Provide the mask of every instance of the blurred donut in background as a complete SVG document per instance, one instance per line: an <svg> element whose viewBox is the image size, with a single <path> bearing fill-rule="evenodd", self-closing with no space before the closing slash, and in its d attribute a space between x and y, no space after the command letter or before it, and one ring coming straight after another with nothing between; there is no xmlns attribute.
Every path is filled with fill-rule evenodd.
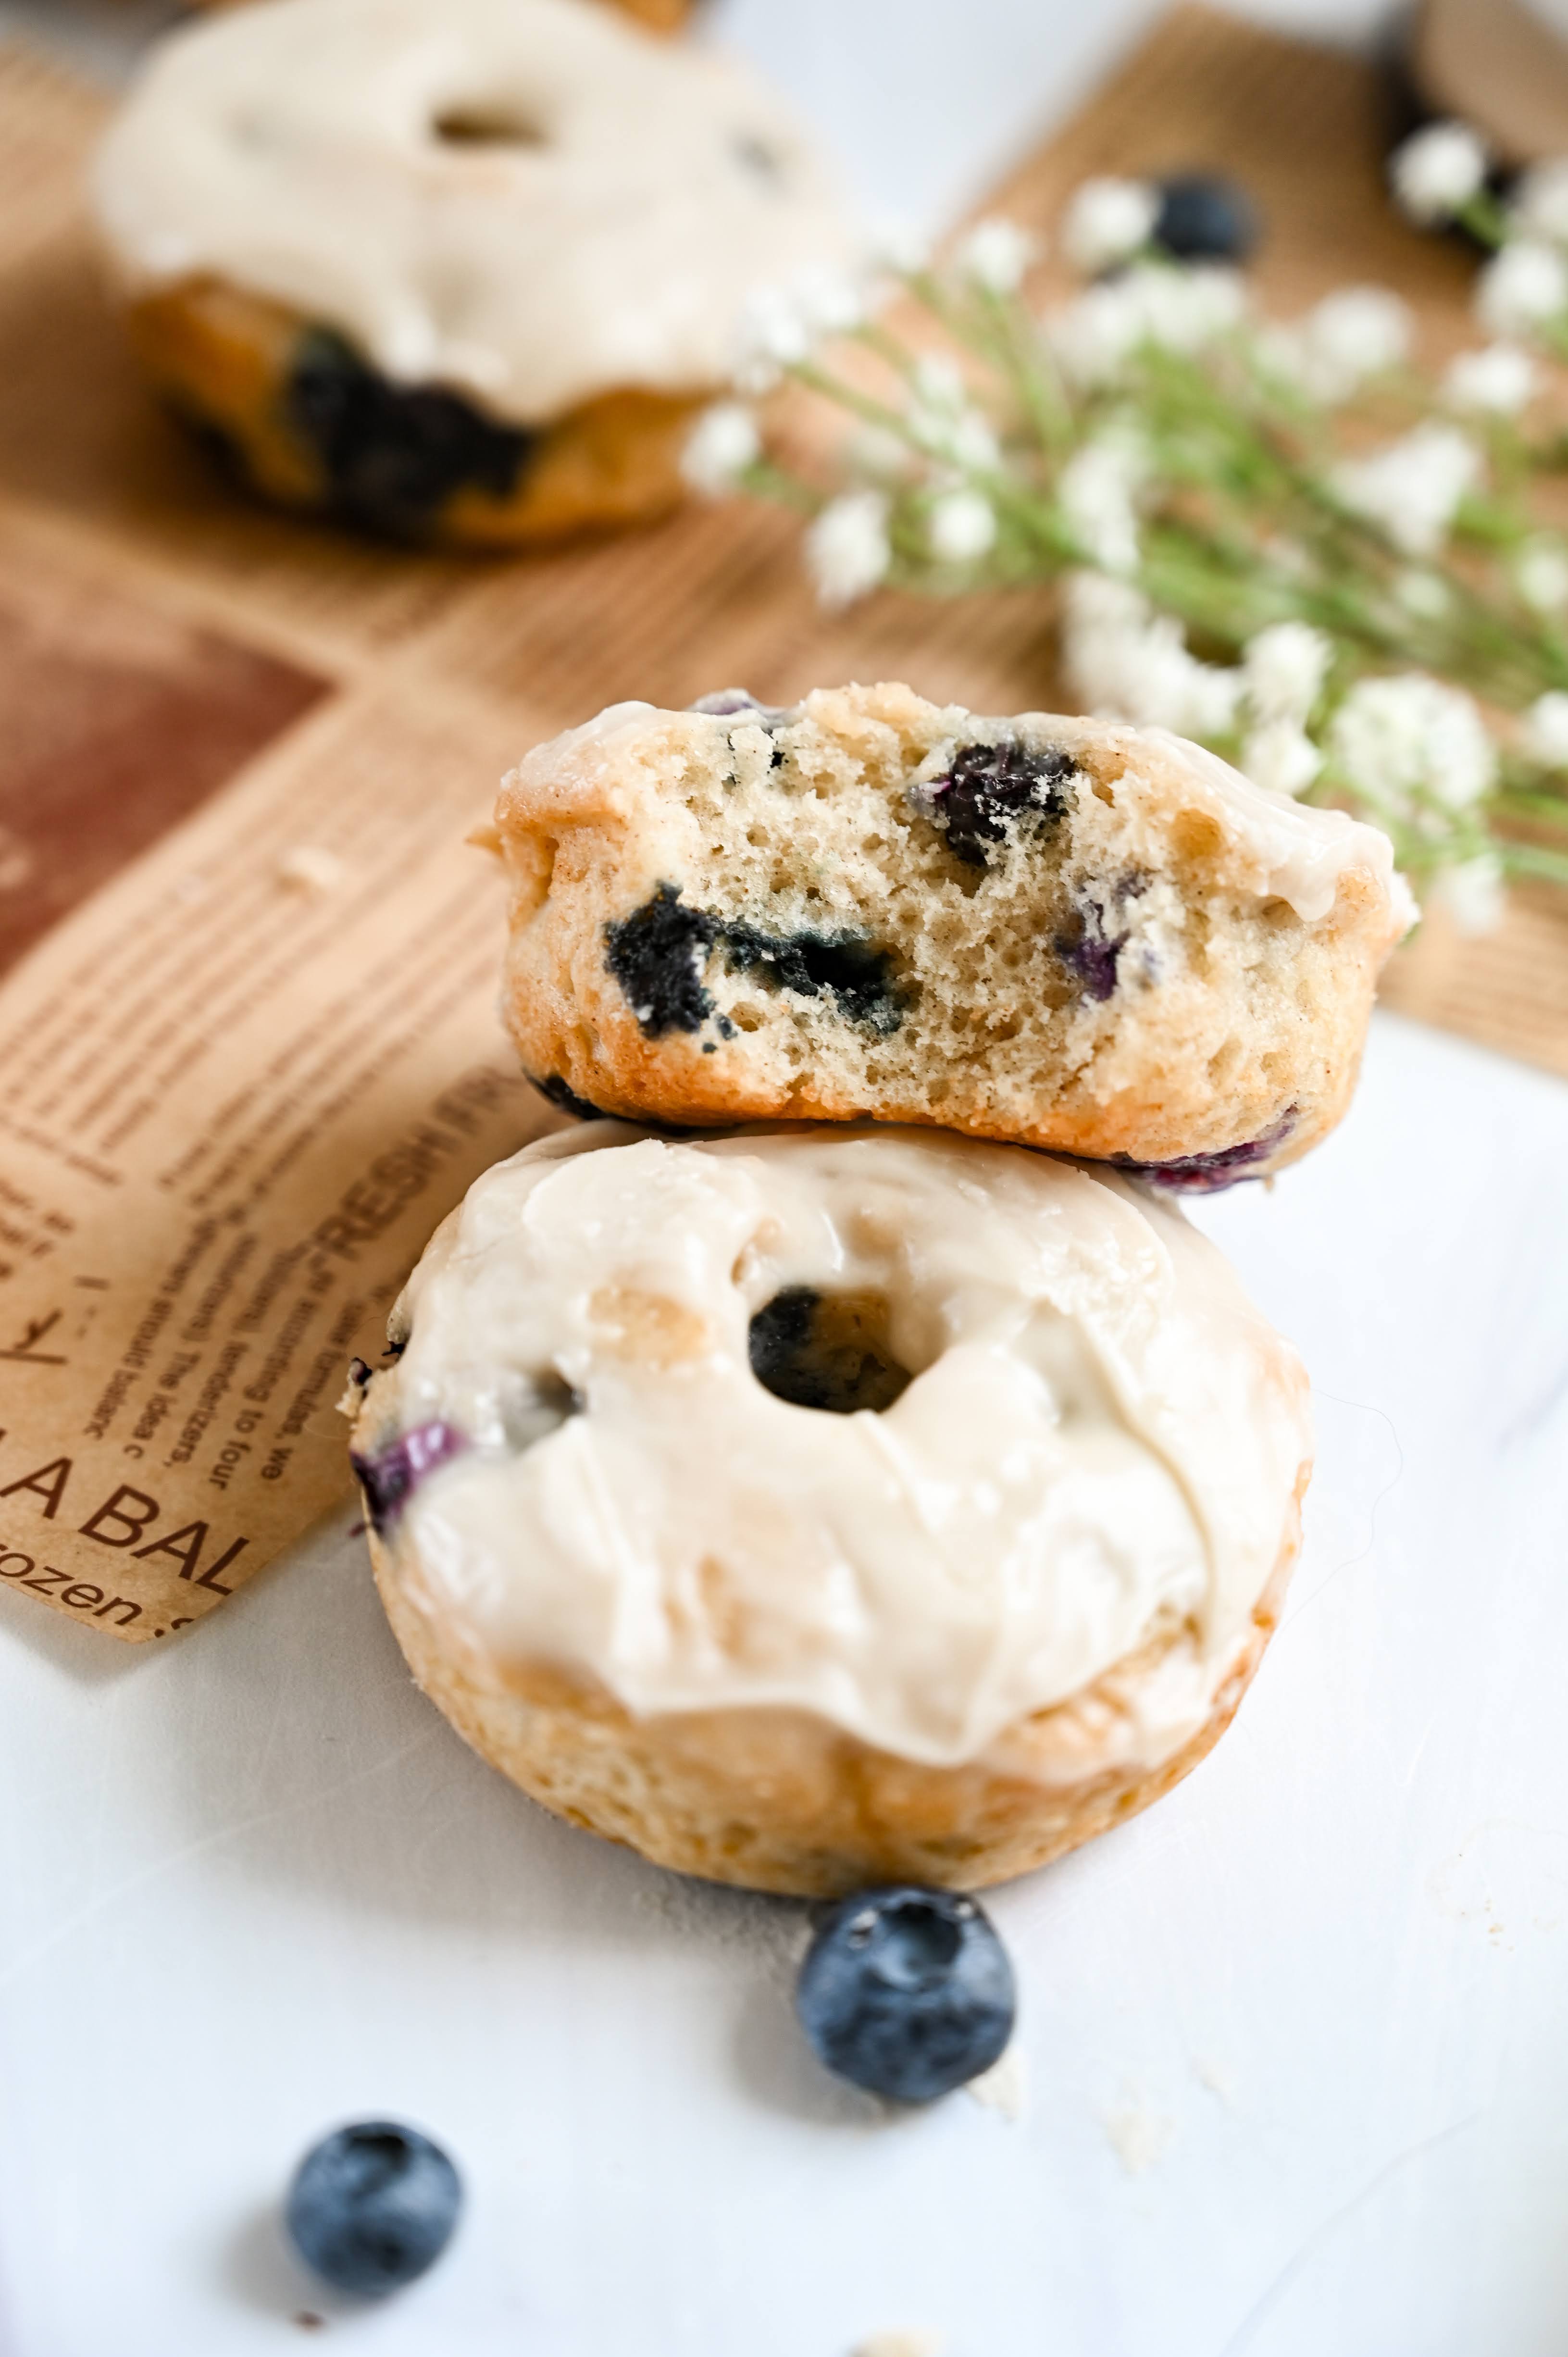
<svg viewBox="0 0 1568 2357"><path fill-rule="evenodd" d="M746 297L852 264L858 242L830 178L772 93L741 64L693 45L666 43L590 0L267 0L191 23L154 47L107 135L93 177L99 230L138 356L155 386L242 479L271 500L404 541L500 548L658 516L681 497L680 456L693 410L729 377Z"/></svg>

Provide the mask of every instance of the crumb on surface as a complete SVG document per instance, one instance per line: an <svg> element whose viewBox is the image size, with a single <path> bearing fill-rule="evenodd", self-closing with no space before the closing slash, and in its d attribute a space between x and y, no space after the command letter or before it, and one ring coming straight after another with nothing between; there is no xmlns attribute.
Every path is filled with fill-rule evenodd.
<svg viewBox="0 0 1568 2357"><path fill-rule="evenodd" d="M1233 2074L1224 2063L1208 2057L1199 2057L1193 2063L1194 2073L1200 2085L1228 2105L1234 2104L1235 2088Z"/></svg>
<svg viewBox="0 0 1568 2357"><path fill-rule="evenodd" d="M1124 2172L1130 2176L1142 2175L1163 2159L1176 2135L1176 2121L1147 2104L1136 2092L1129 2090L1121 2104L1104 2115L1105 2134Z"/></svg>
<svg viewBox="0 0 1568 2357"><path fill-rule="evenodd" d="M994 2064L967 2083L966 2092L980 2104L997 2112L1008 2124L1017 2124L1025 2117L1027 2107L1026 2063L1023 2050L1015 2036Z"/></svg>
<svg viewBox="0 0 1568 2357"><path fill-rule="evenodd" d="M323 896L339 888L349 877L348 866L338 855L323 847L310 845L298 845L279 856L276 871L278 881L285 887L311 896Z"/></svg>

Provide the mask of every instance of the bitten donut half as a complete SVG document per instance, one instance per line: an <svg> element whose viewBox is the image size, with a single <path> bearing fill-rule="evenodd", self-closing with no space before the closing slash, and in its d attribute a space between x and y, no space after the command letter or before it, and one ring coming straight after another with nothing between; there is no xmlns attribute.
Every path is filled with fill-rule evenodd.
<svg viewBox="0 0 1568 2357"><path fill-rule="evenodd" d="M1116 1824L1170 1788L1218 1739L1260 1661L1296 1551L1311 1445L1305 1374L1217 1254L1174 1208L1130 1180L1028 1151L924 1131L811 1126L676 1141L603 1122L553 1135L484 1175L431 1243L392 1319L392 1364L356 1371L354 1451L382 1600L417 1681L479 1753L557 1814L687 1873L776 1891L818 1894L899 1880L974 1889L1024 1872Z"/></svg>
<svg viewBox="0 0 1568 2357"><path fill-rule="evenodd" d="M233 471L271 500L405 541L499 548L653 518L681 497L680 457L696 407L730 376L741 309L755 289L843 268L857 249L837 192L777 100L737 62L653 35L618 8L579 0L270 0L207 16L156 43L102 145L92 180L98 228L137 354L151 382Z"/></svg>
<svg viewBox="0 0 1568 2357"><path fill-rule="evenodd" d="M736 690L681 714L625 703L532 752L501 788L493 834L512 893L503 1012L529 1074L567 1109L693 1125L778 1117L922 1124L1155 1168L1167 1184L1200 1189L1268 1173L1305 1153L1339 1120L1353 1090L1379 970L1412 913L1386 835L1347 816L1263 791L1206 750L1162 731L1048 715L988 718L888 684L816 691L792 710L765 709Z"/></svg>

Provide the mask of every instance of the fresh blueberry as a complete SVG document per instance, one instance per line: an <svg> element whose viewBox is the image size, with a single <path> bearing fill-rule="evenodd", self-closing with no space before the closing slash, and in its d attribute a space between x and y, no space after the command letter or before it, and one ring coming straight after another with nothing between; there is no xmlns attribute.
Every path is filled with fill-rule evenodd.
<svg viewBox="0 0 1568 2357"><path fill-rule="evenodd" d="M597 1120L607 1117L600 1109L574 1092L560 1074L551 1074L542 1079L532 1079L532 1084L551 1104L582 1121Z"/></svg>
<svg viewBox="0 0 1568 2357"><path fill-rule="evenodd" d="M1053 944L1058 956L1076 974L1088 997L1101 1003L1113 996L1117 985L1117 961L1128 935L1107 931L1105 909L1086 895L1071 928L1057 936Z"/></svg>
<svg viewBox="0 0 1568 2357"><path fill-rule="evenodd" d="M1183 261L1242 262L1259 242L1259 216L1253 201L1237 183L1217 175L1194 172L1167 176L1155 182L1160 204L1152 241L1171 256Z"/></svg>
<svg viewBox="0 0 1568 2357"><path fill-rule="evenodd" d="M439 387L395 385L369 365L342 337L312 328L297 343L284 393L284 413L294 432L314 451L325 474L332 504L349 521L394 540L424 539L450 495L469 487L500 500L511 495L538 436L486 417L458 394Z"/></svg>
<svg viewBox="0 0 1568 2357"><path fill-rule="evenodd" d="M375 2121L346 2126L327 2136L305 2156L291 2184L285 2208L286 2228L297 2252L319 2276L340 2290L369 2297L381 2297L413 2281L432 2266L446 2245L456 2227L462 2201L461 2179L447 2155L425 2136L394 2123Z"/></svg>
<svg viewBox="0 0 1568 2357"><path fill-rule="evenodd" d="M809 996L831 995L839 1016L885 1037L898 1029L902 1017L903 998L892 980L892 957L859 935L803 930L779 936L742 921L731 921L723 928L725 949L732 963L774 985Z"/></svg>
<svg viewBox="0 0 1568 2357"><path fill-rule="evenodd" d="M718 918L682 904L680 886L660 882L649 900L624 918L606 925L606 964L631 1006L644 1036L654 1039L670 1030L696 1032L713 1010L713 1002L701 978L706 957L722 929Z"/></svg>
<svg viewBox="0 0 1568 2357"><path fill-rule="evenodd" d="M1116 884L1097 888L1080 888L1075 890L1073 913L1068 924L1052 943L1059 958L1077 976L1087 997L1101 1003L1113 996L1118 985L1118 959L1130 936L1130 930L1120 921L1125 904L1146 888L1148 878L1139 871L1130 871Z"/></svg>
<svg viewBox="0 0 1568 2357"><path fill-rule="evenodd" d="M947 774L918 790L916 800L945 832L950 848L967 864L983 867L988 864L991 846L1004 842L1010 826L1027 816L1046 827L1062 819L1069 807L1068 780L1077 772L1070 756L1060 747L1036 750L1010 738L993 745L969 743L956 753Z"/></svg>
<svg viewBox="0 0 1568 2357"><path fill-rule="evenodd" d="M350 1463L362 1489L368 1520L378 1535L384 1535L400 1514L410 1494L424 1478L466 1448L468 1443L461 1433L444 1422L435 1421L415 1427L374 1453L350 1452Z"/></svg>
<svg viewBox="0 0 1568 2357"><path fill-rule="evenodd" d="M1179 1157L1165 1163L1145 1163L1125 1157L1114 1157L1116 1165L1169 1192L1212 1193L1262 1175L1256 1167L1271 1157L1295 1127L1296 1109L1294 1105L1269 1130L1257 1138L1227 1148Z"/></svg>
<svg viewBox="0 0 1568 2357"><path fill-rule="evenodd" d="M905 1886L859 1892L837 1903L819 1927L801 1968L796 2007L807 2037L828 2069L872 2093L905 2103L927 2103L978 2076L1000 2058L1012 2036L1015 2008L1014 1976L1007 1956L989 1919L972 1898L940 1890Z"/></svg>

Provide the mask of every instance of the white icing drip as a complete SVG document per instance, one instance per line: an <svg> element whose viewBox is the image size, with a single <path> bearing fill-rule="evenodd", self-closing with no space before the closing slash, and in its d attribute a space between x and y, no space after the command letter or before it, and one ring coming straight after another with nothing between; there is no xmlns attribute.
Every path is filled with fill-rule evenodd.
<svg viewBox="0 0 1568 2357"><path fill-rule="evenodd" d="M413 1334L397 1368L376 1383L361 1447L439 1418L478 1444L417 1488L392 1537L403 1572L471 1652L497 1668L545 1660L593 1675L637 1714L776 1704L805 1707L896 1755L935 1763L976 1758L1019 1718L1073 1694L1141 1644L1157 1616L1190 1619L1199 1634L1146 1675L1106 1744L1122 1757L1162 1760L1197 1729L1279 1554L1310 1434L1300 1364L1247 1303L1227 1265L1181 1217L1121 1180L1024 1150L916 1131L801 1128L671 1144L605 1122L543 1141L484 1176L429 1246L405 1297ZM886 1412L838 1415L789 1405L764 1389L748 1366L749 1319L789 1285L882 1294L891 1306L890 1344L916 1379ZM541 1417L537 1378L553 1370L558 1405ZM564 1415L562 1382L586 1405Z"/></svg>
<svg viewBox="0 0 1568 2357"><path fill-rule="evenodd" d="M607 8L574 0L269 0L180 31L158 45L104 143L95 174L96 210L112 255L133 290L209 273L342 331L390 379L454 385L510 422L536 423L617 386L697 392L725 380L734 362L736 317L750 292L851 263L854 245L834 190L775 99L736 62L643 34ZM509 128L510 140L472 135Z"/></svg>
<svg viewBox="0 0 1568 2357"><path fill-rule="evenodd" d="M1318 923L1332 911L1342 877L1352 867L1369 870L1408 925L1415 915L1407 887L1393 867L1393 845L1386 834L1339 811L1305 803L1259 786L1208 748L1159 726L1138 732L1180 756L1195 777L1214 791L1229 834L1245 844L1262 873L1262 892L1284 899L1305 923Z"/></svg>

